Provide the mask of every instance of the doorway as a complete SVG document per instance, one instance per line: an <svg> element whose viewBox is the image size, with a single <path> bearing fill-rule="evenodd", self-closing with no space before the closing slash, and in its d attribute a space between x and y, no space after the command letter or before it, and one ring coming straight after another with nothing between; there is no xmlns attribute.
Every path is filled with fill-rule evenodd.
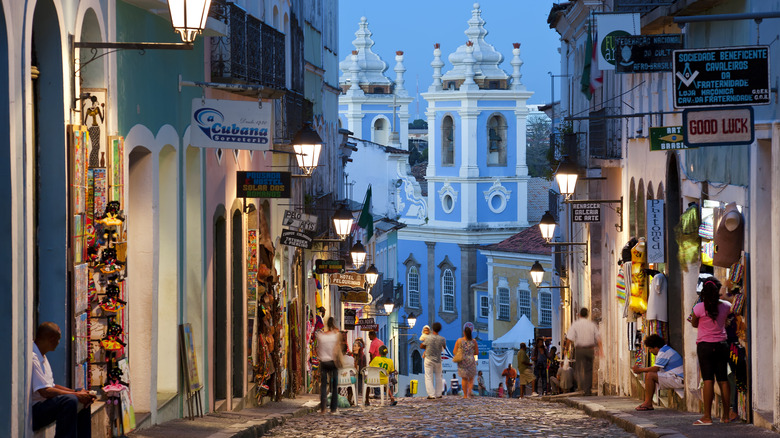
<svg viewBox="0 0 780 438"><path fill-rule="evenodd" d="M218 401L225 400L227 396L227 319L226 256L226 219L221 216L216 219L214 227L214 303L214 354L213 359L214 381L214 397L216 406Z"/></svg>
<svg viewBox="0 0 780 438"><path fill-rule="evenodd" d="M233 211L231 232L232 242L232 285L231 298L232 310L231 317L232 339L232 395L236 398L243 398L245 364L244 345L245 345L243 333L244 325L244 287L243 248L244 240L242 211L238 209Z"/></svg>

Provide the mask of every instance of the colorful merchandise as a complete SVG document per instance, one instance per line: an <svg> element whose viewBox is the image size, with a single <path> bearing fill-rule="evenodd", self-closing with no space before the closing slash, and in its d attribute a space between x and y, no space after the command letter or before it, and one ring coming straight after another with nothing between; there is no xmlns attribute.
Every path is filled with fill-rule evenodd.
<svg viewBox="0 0 780 438"><path fill-rule="evenodd" d="M629 309L634 312L644 314L647 310L647 275L644 270L647 268L647 257L645 239L641 237L636 246L631 250L632 254L631 277L632 275L629 302Z"/></svg>

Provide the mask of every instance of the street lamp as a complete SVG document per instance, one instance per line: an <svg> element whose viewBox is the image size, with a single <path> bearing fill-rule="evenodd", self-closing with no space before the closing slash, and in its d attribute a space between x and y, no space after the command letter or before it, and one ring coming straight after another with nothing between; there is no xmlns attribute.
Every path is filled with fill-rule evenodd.
<svg viewBox="0 0 780 438"><path fill-rule="evenodd" d="M554 236L554 232L556 224L555 219L552 215L549 210L542 216L539 226L542 236L546 240L544 241L550 242Z"/></svg>
<svg viewBox="0 0 780 438"><path fill-rule="evenodd" d="M541 264L536 260L530 271L533 283L538 287L541 283L543 279L544 273L544 269Z"/></svg>
<svg viewBox="0 0 780 438"><path fill-rule="evenodd" d="M179 33L183 42L188 43L192 43L197 35L205 28L209 10L210 8L211 0L168 0L169 10L173 27L175 32Z"/></svg>
<svg viewBox="0 0 780 438"><path fill-rule="evenodd" d="M353 264L356 269L359 269L364 263L367 255L366 250L360 240L358 240L353 246L350 251Z"/></svg>
<svg viewBox="0 0 780 438"><path fill-rule="evenodd" d="M415 326L417 317L413 314L415 313L410 313L407 318L408 325L411 330L414 326Z"/></svg>
<svg viewBox="0 0 780 438"><path fill-rule="evenodd" d="M578 177L578 167L565 156L563 160L559 165L555 175L555 177L561 193L567 200L574 193L576 184Z"/></svg>
<svg viewBox="0 0 780 438"><path fill-rule="evenodd" d="M335 228L337 234L341 240L345 240L349 234L351 230L354 220L352 213L348 210L342 205L336 210L336 211L333 217L334 228Z"/></svg>
<svg viewBox="0 0 780 438"><path fill-rule="evenodd" d="M384 303L383 306L386 314L389 315L393 312L394 307L394 303L392 299L388 297Z"/></svg>
<svg viewBox="0 0 780 438"><path fill-rule="evenodd" d="M307 175L311 175L312 171L318 166L319 157L323 144L322 139L312 127L309 121L296 134L293 139L293 146L296 156L299 168Z"/></svg>
<svg viewBox="0 0 780 438"><path fill-rule="evenodd" d="M375 285L379 277L379 273L373 262L365 272L365 279L371 289ZM392 313L392 307L391 310Z"/></svg>

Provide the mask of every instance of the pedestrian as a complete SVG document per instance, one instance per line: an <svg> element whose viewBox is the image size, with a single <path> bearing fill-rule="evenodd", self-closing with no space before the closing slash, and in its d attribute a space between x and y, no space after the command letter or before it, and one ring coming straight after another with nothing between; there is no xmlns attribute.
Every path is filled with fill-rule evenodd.
<svg viewBox="0 0 780 438"><path fill-rule="evenodd" d="M503 398L504 396L504 392L503 383L499 383L498 389L497 392L497 397L499 398Z"/></svg>
<svg viewBox="0 0 780 438"><path fill-rule="evenodd" d="M460 390L460 383L457 378L455 373L452 373L452 378L450 382L451 395L458 395L458 394Z"/></svg>
<svg viewBox="0 0 780 438"><path fill-rule="evenodd" d="M428 399L440 398L444 393L445 386L442 374L442 370L441 353L445 346L446 342L444 338L438 334L441 329L441 323L435 321L431 327L432 333L426 336L425 340L421 344L421 348L425 350L425 359L424 359L426 391L428 395Z"/></svg>
<svg viewBox="0 0 780 438"><path fill-rule="evenodd" d="M577 383L584 396L592 396L592 390L593 364L596 347L601 355L603 351L600 334L597 325L588 319L589 312L587 308L582 308L579 313L579 319L572 324L566 336L566 345L569 347L574 346L574 358L575 362Z"/></svg>
<svg viewBox="0 0 780 438"><path fill-rule="evenodd" d="M394 363L392 359L387 357L388 351L386 346L383 345L379 347L379 355L372 360L369 366L374 367L378 367L386 370L388 375L380 375L380 384L386 386L386 391L389 395L390 400L392 405L396 405L397 403L394 396L394 391L391 391L389 385L390 381L390 377L395 371Z"/></svg>
<svg viewBox="0 0 780 438"><path fill-rule="evenodd" d="M533 371L534 377L532 388L532 396L539 396L539 393L537 392L538 384L541 384L541 393L543 394L547 384L546 373L548 354L543 338L537 338L532 355L532 361L534 365Z"/></svg>
<svg viewBox="0 0 780 438"><path fill-rule="evenodd" d="M551 382L552 378L556 377L560 364L557 355L557 347L553 346L549 349L547 369L548 386L547 391L552 392L552 384Z"/></svg>
<svg viewBox="0 0 780 438"><path fill-rule="evenodd" d="M463 337L457 340L452 353L456 354L460 351L463 359L457 364L458 368L458 373L462 379L463 385L464 398L472 398L473 394L473 389L474 379L477 373L475 356L478 356L479 352L477 342L472 337L472 328L468 326L463 329Z"/></svg>
<svg viewBox="0 0 780 438"><path fill-rule="evenodd" d="M478 374L477 380L478 388L480 396L485 396L486 390L484 379L482 371L479 371Z"/></svg>
<svg viewBox="0 0 780 438"><path fill-rule="evenodd" d="M725 424L739 419L737 413L730 411L730 388L727 378L727 365L729 353L725 323L731 307L728 302L720 300L721 283L712 276L704 282L701 293L701 302L694 306L691 321L692 326L698 329L697 336L697 353L703 385L703 416L692 425L697 426L712 425L711 411L714 398L714 382L716 378L720 387L723 416L721 420Z"/></svg>
<svg viewBox="0 0 780 438"><path fill-rule="evenodd" d="M358 378L357 383L358 394L363 394L363 378L362 371L367 365L367 360L364 346L364 342L362 338L357 338L353 344L353 348L352 355L353 356Z"/></svg>
<svg viewBox="0 0 780 438"><path fill-rule="evenodd" d="M60 328L54 322L44 322L37 327L33 345L31 385L32 423L33 430L38 430L56 421L56 436L82 438L91 436L91 405L96 397L83 388L77 391L54 383L53 373L47 358L46 354L55 350L59 343L61 336Z"/></svg>
<svg viewBox="0 0 780 438"><path fill-rule="evenodd" d="M505 378L506 386L509 399L512 398L515 384L515 380L517 377L517 370L513 368L511 362L510 362L507 368L503 370L502 374Z"/></svg>
<svg viewBox="0 0 780 438"><path fill-rule="evenodd" d="M317 333L317 353L320 360L320 370L321 378L320 399L321 403L320 412L325 414L328 390L329 388L331 393L330 412L335 415L337 409L338 395L337 387L338 377L338 372L335 362L335 357L338 353L336 349L340 346L340 333L335 325L334 318L330 316L324 329Z"/></svg>
<svg viewBox="0 0 780 438"><path fill-rule="evenodd" d="M524 398L525 387L534 380L534 376L531 370L532 365L533 365L528 356L527 351L527 346L525 343L521 343L517 356L517 368L518 374L517 381L519 392L519 397Z"/></svg>
<svg viewBox="0 0 780 438"><path fill-rule="evenodd" d="M379 348L385 344L377 336L375 331L369 331L369 341L370 339L369 350L370 359L372 362L375 357L379 356Z"/></svg>
<svg viewBox="0 0 780 438"><path fill-rule="evenodd" d="M652 334L645 338L644 343L648 348L648 352L656 356L654 366L648 367L632 366L632 372L639 374L644 373L645 387L645 397L644 402L635 408L638 411L646 411L653 410L653 397L657 383L660 389L675 389L684 387L684 376L683 359L680 354L666 344L663 338L656 334Z"/></svg>

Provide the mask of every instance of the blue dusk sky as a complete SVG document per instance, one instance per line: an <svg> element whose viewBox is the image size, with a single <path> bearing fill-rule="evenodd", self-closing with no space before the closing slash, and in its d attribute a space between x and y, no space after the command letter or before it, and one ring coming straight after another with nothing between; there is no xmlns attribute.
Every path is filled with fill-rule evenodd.
<svg viewBox="0 0 780 438"><path fill-rule="evenodd" d="M467 22L470 18L474 0L402 0L388 1L366 0L339 0L339 60L343 60L354 48L352 44L361 16L367 17L374 44L372 49L389 65L385 75L394 80L395 51L404 50L405 87L413 97L419 84L419 93L426 92L432 81L433 43L440 43L444 64L443 73L453 68L446 57L468 40L464 32L468 27ZM522 80L528 90L535 93L528 102L535 104L550 103L550 71L557 75L560 70L559 35L547 25L547 18L552 5L557 2L550 0L483 0L479 2L488 34L485 40L503 54L504 58L501 67L511 75L512 42L521 42ZM410 105L411 120L417 118L417 101ZM420 118L424 118L425 102L422 98L419 106ZM559 91L560 78L556 78L556 95Z"/></svg>

